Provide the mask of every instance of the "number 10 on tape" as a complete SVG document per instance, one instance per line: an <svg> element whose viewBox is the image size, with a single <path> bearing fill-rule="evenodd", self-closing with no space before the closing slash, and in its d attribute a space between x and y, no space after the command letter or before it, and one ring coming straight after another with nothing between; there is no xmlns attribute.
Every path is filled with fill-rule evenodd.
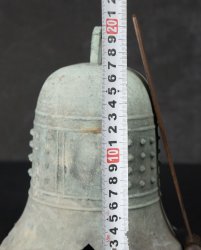
<svg viewBox="0 0 201 250"><path fill-rule="evenodd" d="M107 151L107 163L119 163L120 158L119 157L119 149L117 148L108 148Z"/></svg>

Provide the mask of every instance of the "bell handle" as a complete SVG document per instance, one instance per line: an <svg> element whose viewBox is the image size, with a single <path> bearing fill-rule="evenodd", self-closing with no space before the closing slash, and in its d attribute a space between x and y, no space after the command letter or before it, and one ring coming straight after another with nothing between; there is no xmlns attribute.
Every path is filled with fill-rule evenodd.
<svg viewBox="0 0 201 250"><path fill-rule="evenodd" d="M98 26L96 27L95 27L92 34L91 47L90 59L90 63L95 64L99 64L99 66L102 62L102 27Z"/></svg>

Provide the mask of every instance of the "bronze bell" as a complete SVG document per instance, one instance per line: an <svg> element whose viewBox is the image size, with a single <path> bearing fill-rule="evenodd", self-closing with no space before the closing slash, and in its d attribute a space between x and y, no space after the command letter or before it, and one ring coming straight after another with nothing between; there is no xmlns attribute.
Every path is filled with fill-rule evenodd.
<svg viewBox="0 0 201 250"><path fill-rule="evenodd" d="M32 165L30 172L31 177L31 184L28 201L23 214L1 246L0 250L80 250L89 244L96 250L102 250L102 217L101 212L102 208L101 177L101 96L102 72L100 51L101 39L101 28L95 27L93 34L91 52L91 62L74 65L62 68L50 75L44 84L39 96L35 113L34 127L31 131L33 139L30 144L34 150L30 158ZM132 69L128 69L128 90L129 170L129 250L181 250L181 246L175 238L162 208L160 200L160 193L158 183L158 162L157 155L158 145L156 135L156 127L152 107L143 77Z"/></svg>

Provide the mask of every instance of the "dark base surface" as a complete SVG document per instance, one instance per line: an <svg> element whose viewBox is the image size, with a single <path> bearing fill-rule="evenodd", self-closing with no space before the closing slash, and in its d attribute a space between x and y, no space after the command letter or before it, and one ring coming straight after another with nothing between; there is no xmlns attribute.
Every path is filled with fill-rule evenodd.
<svg viewBox="0 0 201 250"><path fill-rule="evenodd" d="M4 239L22 213L25 206L28 195L28 192L30 180L27 171L31 166L29 163L1 163L0 166L0 243ZM201 235L201 186L201 166L195 165L177 164L176 168L184 198L184 200L189 217L190 222L194 233ZM182 242L184 238L184 232L182 220L176 197L170 174L166 165L161 165L161 186L163 203L168 217L170 221L177 229L177 235Z"/></svg>

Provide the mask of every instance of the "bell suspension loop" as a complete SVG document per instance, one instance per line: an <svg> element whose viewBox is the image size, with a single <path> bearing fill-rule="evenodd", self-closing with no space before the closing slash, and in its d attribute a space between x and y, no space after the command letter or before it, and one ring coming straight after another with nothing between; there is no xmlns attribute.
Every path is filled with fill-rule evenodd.
<svg viewBox="0 0 201 250"><path fill-rule="evenodd" d="M102 62L102 53L101 55L102 49L102 27L95 27L93 31L91 45L90 62L92 64L101 64Z"/></svg>

